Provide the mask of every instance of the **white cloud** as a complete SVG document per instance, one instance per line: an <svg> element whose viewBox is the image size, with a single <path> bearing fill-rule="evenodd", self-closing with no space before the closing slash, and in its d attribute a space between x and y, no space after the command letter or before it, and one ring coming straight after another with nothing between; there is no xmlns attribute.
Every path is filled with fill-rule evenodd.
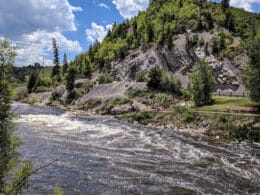
<svg viewBox="0 0 260 195"><path fill-rule="evenodd" d="M149 4L149 0L114 0L112 1L116 6L116 7L120 13L125 19L127 18L131 18L137 15L139 11L145 10L148 6Z"/></svg>
<svg viewBox="0 0 260 195"><path fill-rule="evenodd" d="M73 31L77 30L74 20L75 20L74 11L82 11L82 9L78 7L74 7L69 4L68 0L12 0L6 1L0 1L0 28L1 30L0 35L10 37L19 36L19 35L33 32L39 29L43 30L54 31Z"/></svg>
<svg viewBox="0 0 260 195"><path fill-rule="evenodd" d="M55 37L60 47L60 52L77 53L83 51L78 41L69 40L61 33L68 31L76 31L77 27L75 23L75 18L74 11L82 11L82 8L71 6L68 0L9 0L7 1L0 1L0 37L4 36L18 43L17 55L16 65L21 66L31 64L38 62L42 63L43 59L45 59L45 65L52 65L52 38Z"/></svg>
<svg viewBox="0 0 260 195"><path fill-rule="evenodd" d="M52 38L55 38L57 42L59 48L60 54L62 57L62 53L78 53L82 51L82 49L78 41L75 41L69 40L63 35L59 32L48 32L39 30L30 34L24 35L22 37L18 43L17 41L18 47L17 51L18 55L16 61L18 66L32 64L35 62L43 63L42 62L44 58L45 64L46 65L52 65L52 60L50 59L52 55Z"/></svg>
<svg viewBox="0 0 260 195"><path fill-rule="evenodd" d="M252 6L254 4L260 4L260 0L231 0L230 3L230 5L236 7L243 8L248 11L253 11Z"/></svg>
<svg viewBox="0 0 260 195"><path fill-rule="evenodd" d="M106 35L108 30L112 28L112 24L104 26L98 25L94 22L92 22L91 27L90 29L86 29L86 33L87 39L88 41L93 43L94 42L97 40L100 42L103 40Z"/></svg>
<svg viewBox="0 0 260 195"><path fill-rule="evenodd" d="M109 9L111 8L107 5L103 3L100 3L98 6L102 8Z"/></svg>

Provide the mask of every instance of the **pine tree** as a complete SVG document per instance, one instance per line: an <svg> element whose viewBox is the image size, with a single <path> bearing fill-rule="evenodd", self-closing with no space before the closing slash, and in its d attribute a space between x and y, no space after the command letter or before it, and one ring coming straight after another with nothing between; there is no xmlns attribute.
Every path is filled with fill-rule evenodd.
<svg viewBox="0 0 260 195"><path fill-rule="evenodd" d="M67 72L68 66L67 56L66 53L64 53L63 60L63 65L62 72L64 76L66 72Z"/></svg>
<svg viewBox="0 0 260 195"><path fill-rule="evenodd" d="M53 50L54 58L53 62L54 66L52 70L52 75L50 76L59 82L61 81L61 77L60 73L59 58L58 46L55 38L53 38L52 41Z"/></svg>
<svg viewBox="0 0 260 195"><path fill-rule="evenodd" d="M91 62L90 62L89 58L86 57L84 58L85 64L84 76L88 78L91 78L92 70L91 66Z"/></svg>
<svg viewBox="0 0 260 195"><path fill-rule="evenodd" d="M160 82L161 84L163 73L162 75L162 70L160 68L156 67L154 68L152 68L149 73L148 76L149 80L148 81L147 86L152 89L158 89L160 86Z"/></svg>
<svg viewBox="0 0 260 195"><path fill-rule="evenodd" d="M230 0L221 0L221 6L223 11L225 12L229 7Z"/></svg>
<svg viewBox="0 0 260 195"><path fill-rule="evenodd" d="M36 72L32 73L29 77L29 79L27 85L27 89L28 93L32 93L34 90L36 86L39 79L38 73L34 73Z"/></svg>
<svg viewBox="0 0 260 195"><path fill-rule="evenodd" d="M77 72L75 67L74 66L70 66L68 70L68 72L65 79L66 79L66 88L68 93L67 98L67 103L69 103L74 99L76 94L74 89L75 87L76 74Z"/></svg>

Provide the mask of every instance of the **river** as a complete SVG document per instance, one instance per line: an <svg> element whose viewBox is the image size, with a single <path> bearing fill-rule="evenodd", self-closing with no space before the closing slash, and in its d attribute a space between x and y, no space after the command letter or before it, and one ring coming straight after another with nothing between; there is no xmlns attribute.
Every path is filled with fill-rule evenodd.
<svg viewBox="0 0 260 195"><path fill-rule="evenodd" d="M54 162L30 177L30 186L22 193L34 195L51 193L56 186L60 186L66 194L109 194L113 195L120 194L200 194L209 193L213 194L234 193L244 194L249 193L260 193L260 144L239 143L219 144L209 142L201 138L165 129L158 129L136 126L107 117L76 117L69 113L45 106L34 106L18 103L13 103L13 111L21 116L16 121L16 129L15 133L19 135L25 143L18 150L22 161L31 160L35 168L43 166L54 160Z"/></svg>

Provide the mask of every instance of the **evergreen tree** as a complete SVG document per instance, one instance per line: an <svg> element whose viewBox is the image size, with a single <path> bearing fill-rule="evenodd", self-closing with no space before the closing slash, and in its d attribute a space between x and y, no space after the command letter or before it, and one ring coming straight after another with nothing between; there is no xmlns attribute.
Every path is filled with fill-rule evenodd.
<svg viewBox="0 0 260 195"><path fill-rule="evenodd" d="M154 68L152 68L149 73L148 76L148 80L149 78L147 85L150 88L154 89L158 89L160 86L160 82L161 84L163 73L162 75L162 70L160 68L156 67Z"/></svg>
<svg viewBox="0 0 260 195"><path fill-rule="evenodd" d="M74 66L70 66L68 70L68 72L65 79L66 79L66 88L68 93L67 98L67 103L69 103L75 98L76 94L74 89L75 87L76 74L77 74L76 68Z"/></svg>
<svg viewBox="0 0 260 195"><path fill-rule="evenodd" d="M228 30L233 31L234 31L234 19L232 18L234 18L232 13L229 9L225 14L225 26Z"/></svg>
<svg viewBox="0 0 260 195"><path fill-rule="evenodd" d="M29 76L29 79L27 85L27 89L28 93L32 93L37 85L37 84L39 77L38 73L34 72Z"/></svg>
<svg viewBox="0 0 260 195"><path fill-rule="evenodd" d="M55 38L53 38L52 41L53 50L54 58L53 62L54 66L52 70L52 72L51 77L55 79L56 81L60 82L61 80L59 61L59 55L58 46Z"/></svg>
<svg viewBox="0 0 260 195"><path fill-rule="evenodd" d="M221 6L223 11L225 11L229 8L229 4L230 0L221 0Z"/></svg>
<svg viewBox="0 0 260 195"><path fill-rule="evenodd" d="M149 43L153 41L154 35L154 31L152 25L149 23L148 23L146 31L147 32L148 40Z"/></svg>
<svg viewBox="0 0 260 195"><path fill-rule="evenodd" d="M248 53L250 58L250 61L248 65L245 70L244 77L246 86L249 91L249 96L250 94L251 99L259 103L260 103L260 38L258 37L254 37L249 43Z"/></svg>
<svg viewBox="0 0 260 195"><path fill-rule="evenodd" d="M84 59L85 61L85 65L84 76L90 78L91 78L92 70L91 66L91 62L90 62L89 58L85 57Z"/></svg>
<svg viewBox="0 0 260 195"><path fill-rule="evenodd" d="M63 67L62 72L64 76L66 72L67 72L68 66L67 56L66 53L64 53L63 62Z"/></svg>
<svg viewBox="0 0 260 195"><path fill-rule="evenodd" d="M191 75L191 83L190 88L192 96L192 98L196 106L200 106L210 104L211 102L211 95L212 93L215 89L215 80L212 74L212 72L206 61L204 59L199 61L195 64L194 71Z"/></svg>

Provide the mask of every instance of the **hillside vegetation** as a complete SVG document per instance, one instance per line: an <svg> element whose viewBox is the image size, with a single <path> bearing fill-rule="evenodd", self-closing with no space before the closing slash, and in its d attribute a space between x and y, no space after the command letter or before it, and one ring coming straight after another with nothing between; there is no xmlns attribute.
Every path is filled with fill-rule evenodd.
<svg viewBox="0 0 260 195"><path fill-rule="evenodd" d="M88 52L82 54L76 57L74 63L78 68L80 73L84 73L85 70L91 68L91 70L101 69L106 71L112 69L111 65L113 61L122 60L133 50L141 47L143 51L155 46L162 46L167 45L169 50L174 44L178 34L184 34L188 32L192 33L207 31L212 33L216 30L222 33L212 39L212 49L215 56L226 57L230 57L235 56L234 52L242 53L247 48L247 44L250 39L255 36L260 36L260 15L247 12L241 9L233 8L223 11L220 4L201 1L199 0L158 0L156 1L151 1L151 4L147 11L141 12L134 19L125 21L121 24L114 24L113 29L109 31L102 43L97 42L90 47ZM233 42L234 37L240 37L242 41L238 44ZM192 45L201 40L194 39Z"/></svg>

